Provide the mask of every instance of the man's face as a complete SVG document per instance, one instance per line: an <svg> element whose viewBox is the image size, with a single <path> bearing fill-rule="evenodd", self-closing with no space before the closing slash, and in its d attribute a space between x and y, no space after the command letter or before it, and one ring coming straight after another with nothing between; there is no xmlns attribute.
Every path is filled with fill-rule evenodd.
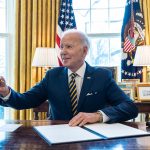
<svg viewBox="0 0 150 150"><path fill-rule="evenodd" d="M63 65L67 67L74 72L78 70L84 62L85 57L87 53L87 48L81 41L81 37L79 33L69 33L65 35L62 38L60 46L61 50L61 52L60 53L63 64Z"/></svg>

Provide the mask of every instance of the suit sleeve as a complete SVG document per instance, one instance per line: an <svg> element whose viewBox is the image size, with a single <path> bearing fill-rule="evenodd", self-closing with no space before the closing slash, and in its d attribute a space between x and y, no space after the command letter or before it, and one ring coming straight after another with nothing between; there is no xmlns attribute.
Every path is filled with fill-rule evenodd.
<svg viewBox="0 0 150 150"><path fill-rule="evenodd" d="M44 102L48 97L47 92L48 94L47 90L48 90L47 86L48 80L48 74L46 74L46 76L38 83L29 90L27 92L21 93L17 92L12 89L11 90L11 94L9 99L5 102L3 101L1 105L11 107L17 109L24 109L33 108L38 106Z"/></svg>
<svg viewBox="0 0 150 150"><path fill-rule="evenodd" d="M128 120L135 118L138 114L138 110L134 103L120 88L112 78L111 74L109 74L107 79L105 85L104 91L106 91L105 94L106 98L108 101L110 105L109 106L102 109L102 110L109 118L108 123L120 122Z"/></svg>

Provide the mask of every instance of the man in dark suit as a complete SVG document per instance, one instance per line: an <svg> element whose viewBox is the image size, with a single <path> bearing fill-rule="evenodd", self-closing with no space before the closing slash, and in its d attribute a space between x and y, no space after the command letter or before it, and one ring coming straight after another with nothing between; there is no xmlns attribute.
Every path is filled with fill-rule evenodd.
<svg viewBox="0 0 150 150"><path fill-rule="evenodd" d="M125 121L137 117L138 111L136 107L132 101L117 85L112 77L111 72L105 69L98 67L91 67L85 60L89 47L89 40L85 34L77 30L69 30L63 33L61 40L61 50L60 55L64 66L52 69L47 71L46 75L43 80L33 87L28 91L22 94L15 91L11 88L7 86L3 77L0 77L1 82L0 87L0 92L1 96L0 100L0 104L4 106L8 106L17 109L26 109L36 107L48 99L51 107L51 113L50 119L57 120L70 120L69 123L70 126L74 126L78 125L81 126L87 123L104 122L112 123L117 122ZM71 78L72 73L76 73L75 77L76 94L75 99L78 107L73 106L76 112L73 115L72 104L72 99L69 92L69 83L72 79Z"/></svg>

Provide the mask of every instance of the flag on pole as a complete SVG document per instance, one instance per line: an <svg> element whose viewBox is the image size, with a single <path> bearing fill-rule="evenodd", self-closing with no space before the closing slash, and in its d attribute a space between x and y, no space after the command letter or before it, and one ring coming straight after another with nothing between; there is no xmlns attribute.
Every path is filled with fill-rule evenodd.
<svg viewBox="0 0 150 150"><path fill-rule="evenodd" d="M60 53L60 42L61 38L60 40L62 33L66 30L76 28L76 25L74 13L72 4L72 0L61 0L60 10L59 12L58 23L56 37L56 44L55 46L58 52L58 54ZM58 55L58 56L59 65L62 66L62 64L60 56Z"/></svg>
<svg viewBox="0 0 150 150"><path fill-rule="evenodd" d="M125 10L122 27L121 34L121 40L122 54L121 69L121 73L122 79L142 79L142 67L137 67L133 66L133 63L137 46L146 44L145 43L145 28L143 15L140 8L139 0L127 0L125 8Z"/></svg>

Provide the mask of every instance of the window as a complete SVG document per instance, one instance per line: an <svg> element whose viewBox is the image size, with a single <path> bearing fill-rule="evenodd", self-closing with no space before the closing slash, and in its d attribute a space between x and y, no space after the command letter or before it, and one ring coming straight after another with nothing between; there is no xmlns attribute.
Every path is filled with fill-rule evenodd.
<svg viewBox="0 0 150 150"><path fill-rule="evenodd" d="M0 76L4 76L8 84L11 85L12 82L10 82L13 78L12 74L9 73L12 72L13 67L11 66L9 66L9 64L13 64L13 46L12 42L14 29L14 24L13 26L14 20L14 1L12 0L11 1L7 0L0 0L0 19L1 17L0 24ZM4 107L0 106L0 119L8 119L8 113L9 109ZM11 79L10 77L11 75Z"/></svg>
<svg viewBox="0 0 150 150"><path fill-rule="evenodd" d="M6 43L6 33L5 35L6 31L6 8L5 10L6 6L6 1L4 0L0 0L0 16L1 20L0 35L0 51L1 49L0 57L0 75L1 75L5 76L5 72L4 70L6 69L4 69L6 66L5 62L6 63L5 59L6 57L5 55L6 51L5 53L6 47L5 49Z"/></svg>
<svg viewBox="0 0 150 150"><path fill-rule="evenodd" d="M120 73L121 67L121 36L120 38L121 33L121 29L124 12L124 9L126 0L85 0L81 0L77 2L77 0L73 0L73 6L76 19L77 28L82 31L86 32L90 38L91 42L91 46L90 50L86 59L88 63L94 66L117 66ZM120 78L119 76L118 79Z"/></svg>
<svg viewBox="0 0 150 150"><path fill-rule="evenodd" d="M0 15L1 21L0 36L0 51L1 49L0 56L0 75L5 76L6 60L5 61L6 55L5 55L6 53L6 46L5 48L6 44L6 39L5 35L6 37L5 31L6 33L6 1L2 0L0 0ZM3 119L4 117L4 108L0 106L0 119Z"/></svg>

